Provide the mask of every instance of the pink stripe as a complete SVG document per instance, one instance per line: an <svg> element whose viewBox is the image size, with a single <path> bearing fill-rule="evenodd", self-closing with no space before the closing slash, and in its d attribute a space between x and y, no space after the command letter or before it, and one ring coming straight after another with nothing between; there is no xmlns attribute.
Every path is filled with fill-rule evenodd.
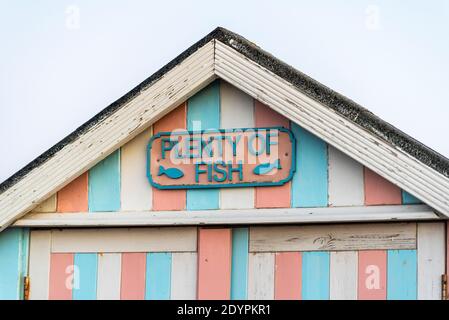
<svg viewBox="0 0 449 320"><path fill-rule="evenodd" d="M186 206L186 190L162 190L153 188L153 210L157 211L168 210L184 210ZM156 134L160 132L170 132L179 129L186 129L186 104L185 102L156 122L153 126L153 134Z"/></svg>
<svg viewBox="0 0 449 320"><path fill-rule="evenodd" d="M122 253L121 285L121 300L143 300L145 297L145 284L146 262L146 253Z"/></svg>
<svg viewBox="0 0 449 320"><path fill-rule="evenodd" d="M52 253L50 260L49 292L49 300L72 300L72 290L74 271L73 267L74 261L74 255L71 253Z"/></svg>
<svg viewBox="0 0 449 320"><path fill-rule="evenodd" d="M291 182L289 182L283 186L267 187L255 187L255 208L276 208L291 207ZM289 120L269 107L256 100L255 103L255 127L264 127L281 126L286 128L290 128L290 124Z"/></svg>
<svg viewBox="0 0 449 320"><path fill-rule="evenodd" d="M231 268L231 229L199 229L198 260L198 300L224 300L230 298Z"/></svg>
<svg viewBox="0 0 449 320"><path fill-rule="evenodd" d="M380 250L376 251L359 251L358 256L359 263L358 268L358 300L386 300L386 282L387 254L385 250Z"/></svg>
<svg viewBox="0 0 449 320"><path fill-rule="evenodd" d="M281 253L276 253L275 260L275 300L301 300L301 293L302 285L301 280L302 258L301 254L298 252L285 252Z"/></svg>
<svg viewBox="0 0 449 320"><path fill-rule="evenodd" d="M401 189L379 175L365 167L364 173L365 175L365 205L400 205L402 201Z"/></svg>

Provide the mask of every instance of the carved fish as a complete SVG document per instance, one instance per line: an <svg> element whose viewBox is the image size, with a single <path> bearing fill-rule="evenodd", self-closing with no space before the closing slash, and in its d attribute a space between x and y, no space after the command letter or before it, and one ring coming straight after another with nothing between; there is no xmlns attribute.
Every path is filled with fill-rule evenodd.
<svg viewBox="0 0 449 320"><path fill-rule="evenodd" d="M260 164L253 169L253 173L257 175L263 175L267 174L273 170L274 168L281 169L280 160L278 159L272 163L269 162Z"/></svg>
<svg viewBox="0 0 449 320"><path fill-rule="evenodd" d="M184 174L180 169L174 168L170 168L166 169L162 166L160 164L159 169L158 176L164 175L165 174L168 178L173 179L178 179L184 176Z"/></svg>

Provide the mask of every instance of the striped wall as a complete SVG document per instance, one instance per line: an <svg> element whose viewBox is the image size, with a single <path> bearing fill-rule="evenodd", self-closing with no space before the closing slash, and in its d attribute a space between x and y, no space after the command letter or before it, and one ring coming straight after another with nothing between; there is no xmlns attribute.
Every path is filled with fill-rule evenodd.
<svg viewBox="0 0 449 320"><path fill-rule="evenodd" d="M305 130L263 104L252 98L224 81L217 80L189 99L124 146L112 154L35 208L34 212L81 212L92 213L106 211L179 210L264 208L393 205L421 203L418 199L407 193ZM283 126L291 129L296 138L296 171L291 181L283 186L271 187L213 189L190 190L159 190L151 187L146 176L146 147L152 134L179 129L199 130L203 129L261 127L262 126Z"/></svg>
<svg viewBox="0 0 449 320"><path fill-rule="evenodd" d="M94 299L198 299L205 300L216 299L233 300L258 299L307 300L390 300L441 299L441 275L445 269L445 223L391 223L387 224L358 224L334 226L312 226L225 228L159 228L76 230L40 230L31 232L30 276L32 281L31 299L89 300ZM373 234L379 234L375 226L387 230L374 240L374 245L369 241L354 242L354 239L374 238ZM335 240L330 245L324 242L327 236Z"/></svg>

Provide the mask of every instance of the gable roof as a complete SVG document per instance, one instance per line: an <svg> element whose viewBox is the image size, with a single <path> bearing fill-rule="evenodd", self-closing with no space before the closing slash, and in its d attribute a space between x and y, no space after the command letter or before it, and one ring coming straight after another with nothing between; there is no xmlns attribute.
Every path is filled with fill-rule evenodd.
<svg viewBox="0 0 449 320"><path fill-rule="evenodd" d="M129 92L106 108L0 185L0 231L45 199L134 137L195 93L217 78L221 78L272 108L371 169L422 200L444 215L449 216L449 160L440 154L412 138L356 103L332 90L286 64L239 35L220 27L214 30Z"/></svg>

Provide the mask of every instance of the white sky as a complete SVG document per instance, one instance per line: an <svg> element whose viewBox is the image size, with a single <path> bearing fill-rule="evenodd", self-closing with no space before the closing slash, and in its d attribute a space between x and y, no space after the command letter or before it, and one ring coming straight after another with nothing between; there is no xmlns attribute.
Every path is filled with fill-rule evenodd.
<svg viewBox="0 0 449 320"><path fill-rule="evenodd" d="M352 0L276 1L248 0L215 2L211 1L113 1L109 0L59 1L0 1L0 181L4 180L52 146L105 107L126 93L189 46L219 25L238 33L315 79L352 99L420 141L449 158L449 1L441 0L426 1L394 0L376 1Z"/></svg>

